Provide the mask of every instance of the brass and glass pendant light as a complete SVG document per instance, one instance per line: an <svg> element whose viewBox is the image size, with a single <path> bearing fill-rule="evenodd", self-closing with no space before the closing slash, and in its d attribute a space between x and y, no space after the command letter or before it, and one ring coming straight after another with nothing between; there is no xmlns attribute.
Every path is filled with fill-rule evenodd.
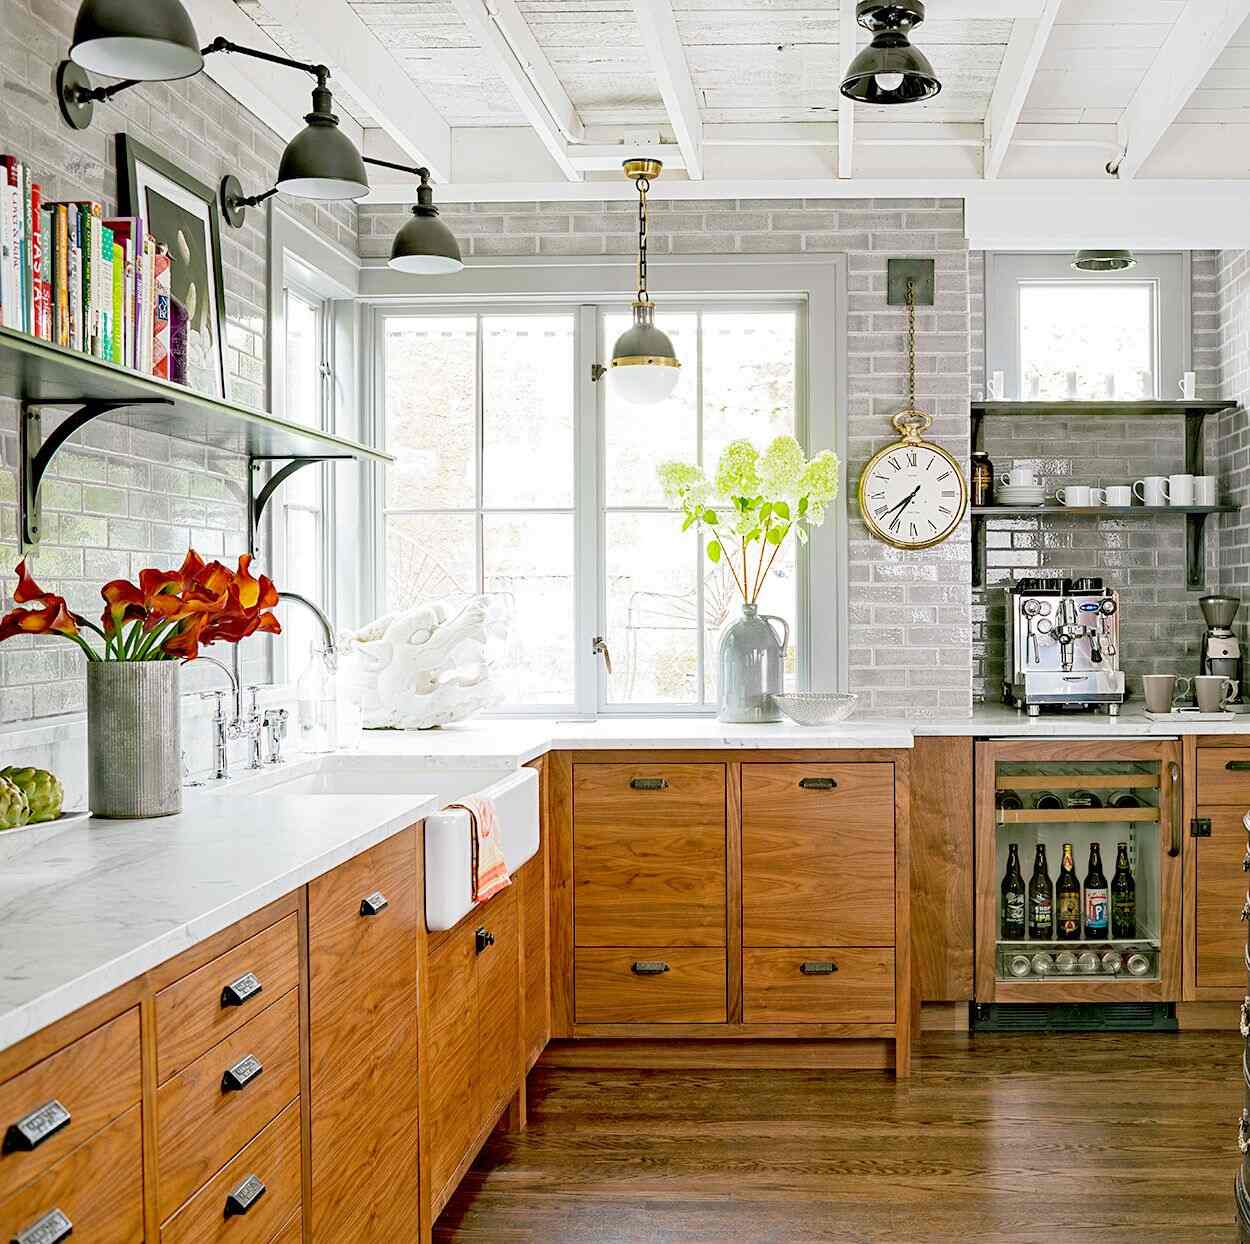
<svg viewBox="0 0 1250 1244"><path fill-rule="evenodd" d="M639 195L638 234L637 294L633 306L633 324L618 339L614 347L609 371L613 387L625 401L638 405L652 405L663 401L671 395L678 382L680 365L670 338L654 324L654 306L647 288L647 194L651 182L660 175L662 164L656 159L627 160L623 166L626 177L634 181Z"/></svg>
<svg viewBox="0 0 1250 1244"><path fill-rule="evenodd" d="M941 83L926 56L910 43L908 34L925 19L925 7L921 0L861 0L856 7L857 22L873 35L871 43L853 58L840 87L841 94L851 100L862 103L888 105L911 103L931 99L941 91Z"/></svg>

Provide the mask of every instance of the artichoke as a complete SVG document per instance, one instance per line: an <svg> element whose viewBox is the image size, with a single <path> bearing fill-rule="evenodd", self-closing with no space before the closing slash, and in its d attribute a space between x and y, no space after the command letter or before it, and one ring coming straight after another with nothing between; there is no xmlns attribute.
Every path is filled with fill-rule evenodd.
<svg viewBox="0 0 1250 1244"><path fill-rule="evenodd" d="M0 830L7 830L26 825L30 818L30 809L25 794L16 784L4 778L0 778Z"/></svg>
<svg viewBox="0 0 1250 1244"><path fill-rule="evenodd" d="M39 823L53 820L61 815L64 797L63 785L57 777L49 771L30 767L8 766L0 770L0 780L5 780L17 787L24 796L28 805L29 823Z"/></svg>

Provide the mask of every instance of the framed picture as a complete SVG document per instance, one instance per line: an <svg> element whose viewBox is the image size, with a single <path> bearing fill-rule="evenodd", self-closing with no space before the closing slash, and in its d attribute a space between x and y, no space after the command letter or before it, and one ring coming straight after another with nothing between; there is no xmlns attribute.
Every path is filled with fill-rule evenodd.
<svg viewBox="0 0 1250 1244"><path fill-rule="evenodd" d="M146 231L167 247L171 257L171 294L188 312L187 386L210 397L226 398L224 347L225 308L218 206L216 192L124 133L116 135L120 214L141 217Z"/></svg>

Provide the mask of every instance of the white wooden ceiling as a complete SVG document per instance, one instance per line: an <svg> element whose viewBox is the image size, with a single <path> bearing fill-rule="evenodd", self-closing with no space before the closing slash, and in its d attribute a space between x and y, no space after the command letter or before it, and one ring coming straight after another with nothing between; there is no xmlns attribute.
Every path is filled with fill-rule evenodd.
<svg viewBox="0 0 1250 1244"><path fill-rule="evenodd" d="M227 19L290 53L329 64L338 108L371 155L428 163L445 198L590 198L633 193L618 171L623 157L649 151L666 163L657 195L701 197L880 194L882 183L906 183L894 193L948 193L981 185L1008 196L1024 181L1083 181L1091 190L1109 180L1105 165L1119 161L1120 181L1240 181L1250 178L1250 0L930 0L926 22L911 35L935 66L944 90L929 103L893 108L849 106L836 89L844 66L868 35L856 26L849 0L650 0L188 0L206 42ZM249 74L270 104L276 92L271 70L237 62L222 74L243 103ZM377 177L373 201L409 200L412 182L401 175Z"/></svg>

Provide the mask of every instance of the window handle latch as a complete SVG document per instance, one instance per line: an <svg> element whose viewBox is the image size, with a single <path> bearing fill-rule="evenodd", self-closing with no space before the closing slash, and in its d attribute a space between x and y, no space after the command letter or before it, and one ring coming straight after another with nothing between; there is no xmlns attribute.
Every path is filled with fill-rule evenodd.
<svg viewBox="0 0 1250 1244"><path fill-rule="evenodd" d="M612 673L612 664L610 650L603 636L595 636L592 642L592 652L596 655L602 655L606 671L610 677Z"/></svg>
<svg viewBox="0 0 1250 1244"><path fill-rule="evenodd" d="M596 362L591 364L591 380L593 384L597 382L607 373L608 367Z"/></svg>

